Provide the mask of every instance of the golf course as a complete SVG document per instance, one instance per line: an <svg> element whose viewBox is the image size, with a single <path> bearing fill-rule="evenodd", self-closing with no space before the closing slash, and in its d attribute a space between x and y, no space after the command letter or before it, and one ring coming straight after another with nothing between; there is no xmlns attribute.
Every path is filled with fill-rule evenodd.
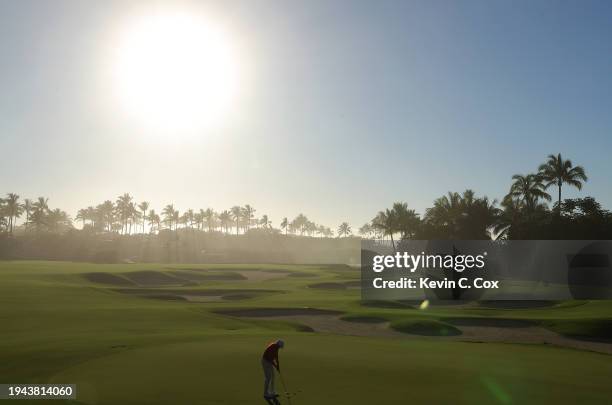
<svg viewBox="0 0 612 405"><path fill-rule="evenodd" d="M38 261L0 261L0 315L2 335L0 342L0 380L4 383L68 383L77 385L77 400L53 403L106 404L264 404L261 394L263 381L260 360L262 351L269 342L281 337L287 344L280 354L281 371L293 404L451 403L455 404L604 403L612 397L612 317L611 301L450 303L360 302L359 269L343 265L312 266L255 264L245 265L102 264ZM279 392L285 391L277 380Z"/></svg>

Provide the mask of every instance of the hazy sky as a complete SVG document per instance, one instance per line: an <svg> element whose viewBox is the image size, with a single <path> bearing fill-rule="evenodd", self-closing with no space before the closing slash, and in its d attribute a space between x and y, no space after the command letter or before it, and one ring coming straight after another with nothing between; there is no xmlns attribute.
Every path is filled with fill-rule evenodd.
<svg viewBox="0 0 612 405"><path fill-rule="evenodd" d="M494 199L506 194L513 174L534 171L548 154L560 152L585 168L590 179L581 195L592 195L612 209L612 3L605 1L259 1L175 2L81 1L0 1L0 192L15 192L24 197L48 196L51 208L61 207L74 216L77 209L129 192L139 201L148 199L157 210L172 202L180 209L211 207L218 210L249 203L278 226L281 217L304 213L314 220L335 227L344 219L357 227L395 201L406 201L420 212L443 193L471 188ZM114 98L109 68L115 62L109 57L124 24L157 6L189 11L222 23L239 55L243 84L224 123L196 133L150 134L150 129L127 118ZM578 194L565 191L567 198Z"/></svg>

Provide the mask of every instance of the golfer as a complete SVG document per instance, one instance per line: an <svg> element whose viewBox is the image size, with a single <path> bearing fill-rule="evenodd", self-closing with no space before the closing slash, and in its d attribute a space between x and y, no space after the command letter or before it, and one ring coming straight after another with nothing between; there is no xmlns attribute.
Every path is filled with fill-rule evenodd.
<svg viewBox="0 0 612 405"><path fill-rule="evenodd" d="M279 349L284 347L284 340L277 340L277 341L270 343L265 350L262 357L262 365L265 378L264 387L264 399L269 400L276 399L277 395L274 386L275 375L274 368L279 372L280 372L278 353Z"/></svg>

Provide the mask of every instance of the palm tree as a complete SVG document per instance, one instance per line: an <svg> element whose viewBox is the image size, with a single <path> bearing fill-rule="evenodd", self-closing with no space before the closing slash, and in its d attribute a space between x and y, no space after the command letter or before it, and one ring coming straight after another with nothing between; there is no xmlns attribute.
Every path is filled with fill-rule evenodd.
<svg viewBox="0 0 612 405"><path fill-rule="evenodd" d="M359 234L366 238L370 236L372 233L373 229L371 223L367 222L369 223L365 223L362 227L359 228Z"/></svg>
<svg viewBox="0 0 612 405"><path fill-rule="evenodd" d="M186 225L188 225L190 229L192 229L195 221L195 214L193 209L188 209L184 215L184 217Z"/></svg>
<svg viewBox="0 0 612 405"><path fill-rule="evenodd" d="M433 235L427 235L427 239L490 239L489 231L495 225L500 213L495 200L491 201L486 197L477 198L472 190L467 190L462 193L450 192L446 195L435 200L432 208L427 209L424 223L426 228L431 231Z"/></svg>
<svg viewBox="0 0 612 405"><path fill-rule="evenodd" d="M8 226L8 222L6 219L6 209L4 199L0 198L0 231L7 228Z"/></svg>
<svg viewBox="0 0 612 405"><path fill-rule="evenodd" d="M147 211L149 208L150 203L146 201L142 201L138 206L138 207L142 212L142 217L141 215L142 221L142 232L144 235L145 231L145 222L147 218Z"/></svg>
<svg viewBox="0 0 612 405"><path fill-rule="evenodd" d="M26 215L26 220L24 226L26 230L30 220L30 216L33 209L33 201L27 198L24 201L23 205L23 209Z"/></svg>
<svg viewBox="0 0 612 405"><path fill-rule="evenodd" d="M9 223L8 222L9 228L9 232L12 236L15 222L17 218L21 216L23 209L19 201L19 195L13 193L9 193L4 201L5 201L5 209L8 217Z"/></svg>
<svg viewBox="0 0 612 405"><path fill-rule="evenodd" d="M240 221L242 218L243 213L243 209L239 206L233 206L230 210L231 218L235 221L236 231L236 235L238 235L239 231L239 227Z"/></svg>
<svg viewBox="0 0 612 405"><path fill-rule="evenodd" d="M415 210L409 209L407 203L396 202L393 205L392 211L397 231L401 233L402 239L413 238L417 232L420 222L419 214L417 214Z"/></svg>
<svg viewBox="0 0 612 405"><path fill-rule="evenodd" d="M181 216L179 210L175 210L172 217L172 220L174 224L176 231L178 228L178 226L181 219Z"/></svg>
<svg viewBox="0 0 612 405"><path fill-rule="evenodd" d="M136 224L137 224L139 220L141 215L136 206L133 202L128 203L127 213L127 217L129 225L129 229L128 234L132 234L132 227L134 224L134 229Z"/></svg>
<svg viewBox="0 0 612 405"><path fill-rule="evenodd" d="M114 232L113 226L115 221L115 214L116 210L113 201L107 200L100 204L96 208L97 216L102 224L102 228L109 232Z"/></svg>
<svg viewBox="0 0 612 405"><path fill-rule="evenodd" d="M128 193L124 193L124 194L118 197L116 201L116 205L115 207L118 214L120 218L122 227L121 228L121 232L124 233L128 230L128 220L131 214L131 210L132 198Z"/></svg>
<svg viewBox="0 0 612 405"><path fill-rule="evenodd" d="M214 211L210 208L209 208L202 212L202 214L204 219L206 223L208 228L208 232L212 232L212 231L215 226L215 219L216 215Z"/></svg>
<svg viewBox="0 0 612 405"><path fill-rule="evenodd" d="M72 223L70 218L66 212L57 208L50 211L48 215L47 221L47 225L49 229L49 231L54 232L60 232L68 228L72 228Z"/></svg>
<svg viewBox="0 0 612 405"><path fill-rule="evenodd" d="M271 222L269 219L268 215L264 214L259 221L259 224L262 225L263 228L266 229L270 226L271 226Z"/></svg>
<svg viewBox="0 0 612 405"><path fill-rule="evenodd" d="M344 223L341 223L338 229L338 237L348 236L352 234L352 230L350 226L347 222L342 222Z"/></svg>
<svg viewBox="0 0 612 405"><path fill-rule="evenodd" d="M435 200L433 207L426 209L425 220L429 223L439 227L444 227L450 230L449 234L455 235L458 226L457 221L462 215L462 199L460 194L455 192L448 192L448 194Z"/></svg>
<svg viewBox="0 0 612 405"><path fill-rule="evenodd" d="M312 221L307 221L307 223L305 225L305 230L308 235L308 236L312 236L315 231L316 233L317 228L318 228L316 224Z"/></svg>
<svg viewBox="0 0 612 405"><path fill-rule="evenodd" d="M393 235L398 230L397 219L394 212L391 210L387 209L384 211L380 211L377 215L372 221L372 228L381 232L383 236L386 235L390 236L390 237L394 252L395 250L395 245Z"/></svg>
<svg viewBox="0 0 612 405"><path fill-rule="evenodd" d="M281 229L284 229L285 231L285 235L287 235L289 225L288 218L286 217L284 217L280 225Z"/></svg>
<svg viewBox="0 0 612 405"><path fill-rule="evenodd" d="M558 156L552 155L548 155L548 161L540 166L539 169L540 174L546 183L547 181L546 188L555 185L558 187L558 200L557 207L559 215L561 214L561 199L562 185L565 183L578 189L581 190L583 180L585 183L588 179L582 166L573 166L571 160L564 160L559 152Z"/></svg>
<svg viewBox="0 0 612 405"><path fill-rule="evenodd" d="M163 209L162 213L164 220L168 225L170 230L172 230L172 226L175 216L175 210L173 204L169 204Z"/></svg>
<svg viewBox="0 0 612 405"><path fill-rule="evenodd" d="M251 223L254 217L254 214L256 210L251 206L247 204L243 207L242 214L243 219L247 231L249 230Z"/></svg>
<svg viewBox="0 0 612 405"><path fill-rule="evenodd" d="M198 231L203 229L204 219L204 210L200 209L197 213L194 214L194 221L197 226Z"/></svg>
<svg viewBox="0 0 612 405"><path fill-rule="evenodd" d="M79 209L75 218L78 221L82 221L82 226L84 230L85 227L85 222L87 218L87 209Z"/></svg>
<svg viewBox="0 0 612 405"><path fill-rule="evenodd" d="M529 174L525 175L515 174L512 178L514 181L511 186L508 196L512 198L515 198L531 211L537 205L538 200L542 199L547 201L551 201L551 196L545 191L546 187L543 183L543 177L537 174Z"/></svg>
<svg viewBox="0 0 612 405"><path fill-rule="evenodd" d="M221 227L224 229L225 233L228 233L228 230L230 225L232 221L232 216L230 212L226 210L225 210L218 215Z"/></svg>
<svg viewBox="0 0 612 405"><path fill-rule="evenodd" d="M306 225L307 225L309 221L308 219L304 214L300 213L292 222L291 224L293 228L294 229L299 231L301 236L302 235L303 235L306 229Z"/></svg>
<svg viewBox="0 0 612 405"><path fill-rule="evenodd" d="M149 220L150 231L152 232L154 228L155 226L159 232L161 223L161 219L159 215L156 213L154 209L150 209L147 218L148 222Z"/></svg>
<svg viewBox="0 0 612 405"><path fill-rule="evenodd" d="M32 204L33 210L31 217L31 221L35 226L38 232L42 226L46 224L46 217L49 211L48 198L40 197Z"/></svg>

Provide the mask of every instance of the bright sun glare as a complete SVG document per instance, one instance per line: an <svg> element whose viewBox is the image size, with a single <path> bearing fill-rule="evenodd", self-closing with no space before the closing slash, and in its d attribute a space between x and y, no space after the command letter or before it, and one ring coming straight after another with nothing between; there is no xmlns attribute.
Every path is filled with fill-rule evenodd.
<svg viewBox="0 0 612 405"><path fill-rule="evenodd" d="M133 23L120 39L115 73L118 94L127 112L141 123L152 129L167 131L200 129L219 122L227 113L238 89L238 73L236 57L227 36L217 27L202 18L187 14L168 14L149 16Z"/></svg>

